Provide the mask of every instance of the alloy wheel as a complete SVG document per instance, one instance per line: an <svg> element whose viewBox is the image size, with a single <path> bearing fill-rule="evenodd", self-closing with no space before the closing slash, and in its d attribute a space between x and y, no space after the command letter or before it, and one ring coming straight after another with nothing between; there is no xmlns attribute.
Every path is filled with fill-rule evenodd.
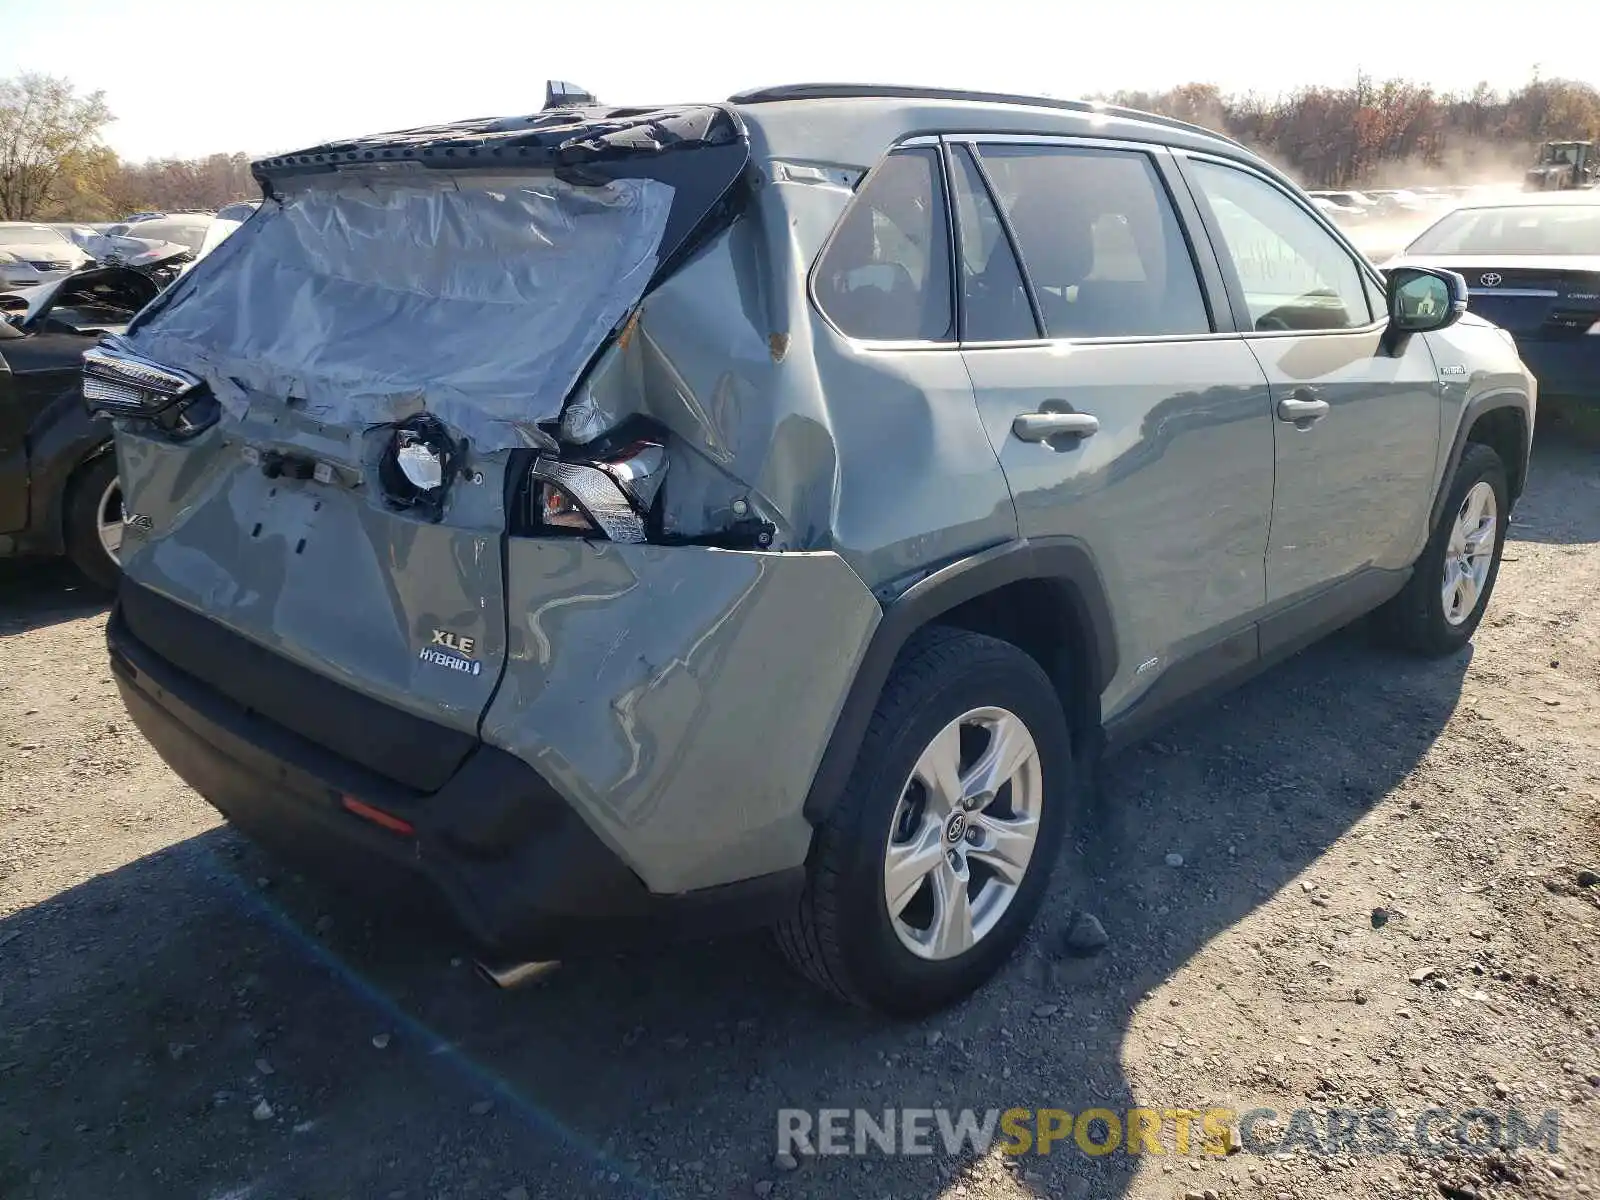
<svg viewBox="0 0 1600 1200"><path fill-rule="evenodd" d="M1441 592L1445 620L1452 626L1459 626L1472 615L1483 592L1493 562L1498 530L1498 511L1494 489L1487 481L1479 481L1468 491L1457 513L1445 554Z"/></svg>
<svg viewBox="0 0 1600 1200"><path fill-rule="evenodd" d="M96 510L96 529L101 546L113 563L119 563L124 527L122 500L119 478L113 477L100 496Z"/></svg>
<svg viewBox="0 0 1600 1200"><path fill-rule="evenodd" d="M1039 836L1043 791L1041 760L1032 735L1023 721L1005 708L985 707L969 711L946 725L923 750L905 783L891 823L884 863L884 893L890 919L902 944L921 959L950 960L972 948L996 926L1022 885Z"/></svg>

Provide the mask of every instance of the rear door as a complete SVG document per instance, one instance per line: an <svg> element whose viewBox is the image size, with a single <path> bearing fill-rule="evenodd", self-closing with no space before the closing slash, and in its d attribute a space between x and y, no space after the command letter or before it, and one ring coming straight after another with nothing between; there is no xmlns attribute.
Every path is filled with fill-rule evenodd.
<svg viewBox="0 0 1600 1200"><path fill-rule="evenodd" d="M1161 151L1096 140L976 138L947 142L962 256L962 349L987 429L1014 494L1021 534L1028 539L1075 538L1089 546L1107 583L1119 644L1119 671L1102 699L1108 719L1154 686L1183 693L1255 658L1253 615L1265 600L1264 560L1272 500L1272 430L1266 383L1261 367L1240 338L1213 319L1201 273L1204 268L1220 296L1216 266L1197 260L1179 222Z"/></svg>
<svg viewBox="0 0 1600 1200"><path fill-rule="evenodd" d="M1425 537L1438 457L1442 411L1440 381L1426 338L1414 337L1391 342L1378 278L1300 200L1261 173L1224 160L1178 156L1206 219L1246 341L1261 362L1272 390L1276 480L1267 568L1268 603L1281 608L1344 581L1382 591L1382 575L1410 567ZM1273 627L1292 639L1292 623Z"/></svg>

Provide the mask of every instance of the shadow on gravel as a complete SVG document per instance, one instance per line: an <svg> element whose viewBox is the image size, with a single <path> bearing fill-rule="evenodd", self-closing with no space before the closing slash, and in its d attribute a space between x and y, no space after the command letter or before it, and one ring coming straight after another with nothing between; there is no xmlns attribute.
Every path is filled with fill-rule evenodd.
<svg viewBox="0 0 1600 1200"><path fill-rule="evenodd" d="M111 596L87 581L66 560L46 559L0 559L0 636L18 634L103 612L109 607Z"/></svg>
<svg viewBox="0 0 1600 1200"><path fill-rule="evenodd" d="M1133 1094L1119 1064L1130 1016L1141 997L1300 873L1401 781L1438 736L1454 709L1471 651L1432 663L1381 654L1354 628L1312 649L1108 766L1105 819L1082 876L1058 873L1037 933L999 980L953 1011L919 1025L889 1024L839 1007L794 980L758 936L573 964L529 989L501 994L476 979L450 943L392 920L373 923L352 903L297 880L225 831L205 835L87 883L0 923L0 1195L16 1197L150 1194L216 1196L527 1194L753 1197L757 1181L775 1180L774 1197L937 1196L973 1167L967 1156L816 1158L787 1173L773 1168L778 1109L1175 1107L1201 1103L1202 1096ZM1129 1197L1133 1161L1121 1154L1092 1159L1062 1147L1023 1161L1040 1196ZM1057 954L1070 912L1079 905L1100 917L1112 941L1106 953L1081 961ZM1162 1011L1179 1038L1185 1022L1217 1017Z"/></svg>
<svg viewBox="0 0 1600 1200"><path fill-rule="evenodd" d="M1585 547L1600 542L1600 503L1576 503L1572 494L1574 487L1600 491L1600 403L1582 410L1554 401L1541 406L1535 436L1534 454L1524 495L1514 510L1509 540Z"/></svg>

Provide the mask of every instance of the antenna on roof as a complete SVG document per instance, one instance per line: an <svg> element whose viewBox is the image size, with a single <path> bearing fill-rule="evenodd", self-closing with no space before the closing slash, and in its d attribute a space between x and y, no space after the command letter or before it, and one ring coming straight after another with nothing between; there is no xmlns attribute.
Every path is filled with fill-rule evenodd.
<svg viewBox="0 0 1600 1200"><path fill-rule="evenodd" d="M597 98L592 94L570 82L547 80L545 110L556 109L599 104Z"/></svg>

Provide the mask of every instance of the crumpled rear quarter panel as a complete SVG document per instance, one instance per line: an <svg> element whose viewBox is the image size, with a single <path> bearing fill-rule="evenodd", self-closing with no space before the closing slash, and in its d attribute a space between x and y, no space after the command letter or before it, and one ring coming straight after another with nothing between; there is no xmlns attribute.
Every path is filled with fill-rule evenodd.
<svg viewBox="0 0 1600 1200"><path fill-rule="evenodd" d="M747 878L803 863L812 834L801 808L847 688L881 613L876 600L840 557L831 553L762 553L705 548L510 539L508 547L509 654L504 679L483 723L483 738L538 768L656 893L670 893Z"/></svg>

